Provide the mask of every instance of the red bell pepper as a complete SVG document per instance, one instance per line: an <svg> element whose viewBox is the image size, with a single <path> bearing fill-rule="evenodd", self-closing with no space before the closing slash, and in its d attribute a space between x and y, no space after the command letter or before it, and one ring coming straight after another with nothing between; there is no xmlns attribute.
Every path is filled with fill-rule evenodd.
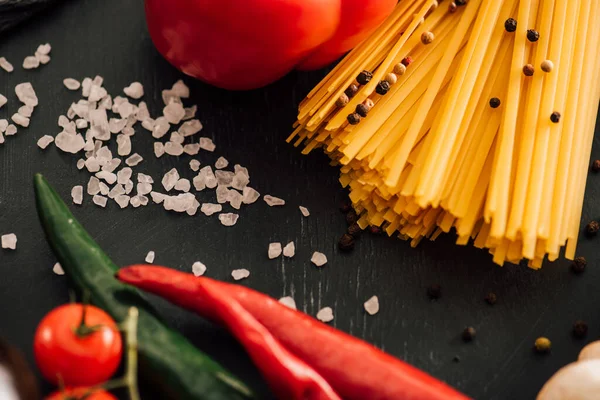
<svg viewBox="0 0 600 400"><path fill-rule="evenodd" d="M304 69L316 69L331 63L358 44L390 14L398 0L145 0L146 20L151 37L159 52L172 64L185 73L221 88L243 90L261 87L278 79L296 67Z"/></svg>
<svg viewBox="0 0 600 400"><path fill-rule="evenodd" d="M291 309L265 295L245 287L194 276L163 267L147 266L132 266L120 270L117 274L118 279L163 297L177 305L184 307L218 323L225 323L219 309L213 302L214 298L204 296L203 288L218 293L223 297L232 297L265 328L283 347L310 366L325 379L342 398L352 400L466 400L468 397L421 371L387 354L367 343L324 324L305 314Z"/></svg>

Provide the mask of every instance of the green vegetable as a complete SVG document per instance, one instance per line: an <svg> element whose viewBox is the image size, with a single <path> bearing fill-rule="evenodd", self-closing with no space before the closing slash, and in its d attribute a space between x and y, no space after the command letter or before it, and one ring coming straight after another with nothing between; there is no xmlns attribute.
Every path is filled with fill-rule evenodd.
<svg viewBox="0 0 600 400"><path fill-rule="evenodd" d="M161 391L163 399L194 400L226 400L247 399L253 397L249 388L214 361L197 349L181 335L165 326L153 308L138 290L115 279L114 275L118 268L109 258L76 220L66 205L43 177L37 173L34 178L34 184L38 214L48 241L72 284L77 290L89 292L93 303L106 311L119 323L127 318L129 307L134 306L139 309L139 325L138 342L141 374L151 383L158 383L157 389Z"/></svg>

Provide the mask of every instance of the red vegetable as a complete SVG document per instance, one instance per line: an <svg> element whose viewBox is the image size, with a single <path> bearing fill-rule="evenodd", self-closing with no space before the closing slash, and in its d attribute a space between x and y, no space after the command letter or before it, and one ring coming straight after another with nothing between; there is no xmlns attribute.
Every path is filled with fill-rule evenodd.
<svg viewBox="0 0 600 400"><path fill-rule="evenodd" d="M303 69L315 69L331 63L359 43L390 14L396 4L395 0L175 0L145 0L147 25L153 41L159 52L172 64L187 74L222 88L238 90L252 89L263 86L278 79L297 66Z"/></svg>
<svg viewBox="0 0 600 400"><path fill-rule="evenodd" d="M69 304L58 307L45 316L39 324L34 337L34 353L37 364L44 377L52 383L57 384L61 381L68 386L92 386L102 383L110 378L116 371L120 363L122 352L122 341L121 336L115 323L109 315L99 308L89 305ZM82 327L82 316L85 307L85 323Z"/></svg>
<svg viewBox="0 0 600 400"><path fill-rule="evenodd" d="M222 322L220 311L213 303L212 299L203 296L202 288L213 290L225 297L233 297L288 350L316 370L334 389L343 399L395 400L399 399L422 400L464 400L468 398L442 382L360 340L324 324L307 315L284 306L274 299L250 289L205 278L200 278L163 267L134 266L119 270L117 277L121 280L163 297L172 302L217 322Z"/></svg>
<svg viewBox="0 0 600 400"><path fill-rule="evenodd" d="M76 388L74 389L67 389L63 391L57 391L49 395L45 400L118 400L115 396L106 391L102 390L95 390L91 392L89 388Z"/></svg>

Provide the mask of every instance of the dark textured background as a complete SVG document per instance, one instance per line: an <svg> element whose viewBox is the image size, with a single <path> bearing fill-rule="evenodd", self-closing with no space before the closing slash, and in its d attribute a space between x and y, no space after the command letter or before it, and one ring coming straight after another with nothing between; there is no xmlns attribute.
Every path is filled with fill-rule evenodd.
<svg viewBox="0 0 600 400"><path fill-rule="evenodd" d="M502 268L493 265L488 254L475 248L454 246L452 237L439 238L435 243L424 242L415 250L399 240L363 235L352 254L338 254L336 242L346 223L336 207L345 196L337 181L337 172L320 153L305 157L284 142L293 123L297 104L325 72L293 73L265 89L244 93L227 93L187 79L207 135L212 135L217 145L217 154L249 168L252 186L264 194L280 196L289 202L282 208L269 208L262 200L242 210L240 220L234 228L221 227L216 218L170 214L156 206L121 211L111 202L107 209L98 208L88 199L73 212L119 265L141 262L149 250L156 250L156 262L188 271L196 259L208 265L207 276L231 281L230 270L248 267L252 276L241 283L276 297L292 294L300 308L313 315L323 306L334 307L334 326L362 338L444 380L477 399L532 399L543 384L559 367L575 359L582 346L600 335L600 308L598 239L581 241L578 253L589 259L589 269L581 276L572 276L565 261L547 265L539 272L510 264ZM32 362L31 341L37 322L52 308L67 301L65 278L52 274L53 257L36 219L31 181L34 172L42 172L66 199L73 185L87 183L88 173L75 169L76 158L57 151L53 145L44 153L35 145L39 136L58 133L57 119L79 95L66 91L61 80L66 77L104 76L107 89L114 95L133 80L143 82L152 115L161 109L160 91L182 76L162 59L154 49L145 28L142 1L120 1L78 0L65 3L0 36L0 56L6 56L16 67L11 75L0 70L0 92L9 97L9 104L0 110L0 118L8 118L18 108L14 85L31 80L40 100L29 127L0 145L0 233L15 232L19 239L17 252L0 251L0 334L22 349ZM228 335L196 317L154 299L169 321L200 347L243 378L268 399L268 391L242 350ZM147 158L137 171L159 176L174 166L192 176L187 165L190 157L154 159L148 134L139 127L133 148ZM22 70L22 60L44 42L52 43L52 62L34 71ZM268 242L296 240L297 256L291 260L267 260ZM582 219L587 220L600 214L598 176L591 176ZM534 339L543 334L553 341L552 355L538 356L531 351ZM573 340L570 327L576 319L586 319L591 327L587 340ZM365 315L362 303L375 293L379 296L382 311L374 317ZM308 262L314 250L324 251L330 259L326 267L318 270ZM425 295L426 286L438 282L443 286L443 298L433 303ZM477 339L468 345L461 342L459 334L466 325L477 327ZM490 308L482 299L490 289L498 293L498 304ZM307 206L313 214L307 219L301 218L297 205ZM199 157L204 164L215 160L201 153ZM598 145L592 156L600 157ZM458 354L461 363L451 361Z"/></svg>

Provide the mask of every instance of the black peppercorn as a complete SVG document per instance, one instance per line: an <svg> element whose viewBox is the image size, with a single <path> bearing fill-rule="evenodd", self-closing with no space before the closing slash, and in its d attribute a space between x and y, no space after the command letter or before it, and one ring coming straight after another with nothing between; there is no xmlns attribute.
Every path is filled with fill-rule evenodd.
<svg viewBox="0 0 600 400"><path fill-rule="evenodd" d="M456 12L457 8L458 8L455 2L451 2L449 5L448 9L449 13L453 13Z"/></svg>
<svg viewBox="0 0 600 400"><path fill-rule="evenodd" d="M588 327L587 323L581 320L576 320L573 326L573 334L575 337L580 339L585 337L586 336L588 331Z"/></svg>
<svg viewBox="0 0 600 400"><path fill-rule="evenodd" d="M487 294L484 299L489 305L492 305L496 304L497 300L497 297L495 293L491 292Z"/></svg>
<svg viewBox="0 0 600 400"><path fill-rule="evenodd" d="M349 234L343 234L338 243L338 246L340 250L345 251L350 251L354 249L355 241L353 236Z"/></svg>
<svg viewBox="0 0 600 400"><path fill-rule="evenodd" d="M441 296L441 286L438 284L432 284L427 290L427 294L430 299L435 300L440 298Z"/></svg>
<svg viewBox="0 0 600 400"><path fill-rule="evenodd" d="M596 235L600 229L600 224L596 221L592 221L588 223L585 228L585 232L588 237L595 236L597 236Z"/></svg>
<svg viewBox="0 0 600 400"><path fill-rule="evenodd" d="M468 0L455 0L456 5L459 6L465 6L467 4Z"/></svg>
<svg viewBox="0 0 600 400"><path fill-rule="evenodd" d="M560 122L561 114L558 112L556 111L551 114L550 118L553 123L558 123Z"/></svg>
<svg viewBox="0 0 600 400"><path fill-rule="evenodd" d="M471 327L468 327L463 330L462 337L463 341L468 342L472 341L475 337L476 336L476 332L475 328Z"/></svg>
<svg viewBox="0 0 600 400"><path fill-rule="evenodd" d="M358 104L356 107L355 113L361 116L362 117L367 117L367 116L369 109L366 105L361 103L362 104Z"/></svg>
<svg viewBox="0 0 600 400"><path fill-rule="evenodd" d="M352 209L346 215L346 223L347 221L348 225L351 225L357 222L358 220L358 216L356 212Z"/></svg>
<svg viewBox="0 0 600 400"><path fill-rule="evenodd" d="M356 238L362 233L362 229L360 227L357 223L353 223L348 227L347 232L349 234Z"/></svg>
<svg viewBox="0 0 600 400"><path fill-rule="evenodd" d="M529 64L526 64L523 68L523 72L525 76L529 76L527 77L533 76L535 70L534 69L533 65Z"/></svg>
<svg viewBox="0 0 600 400"><path fill-rule="evenodd" d="M490 99L489 103L490 107L494 108L494 109L499 107L501 103L500 99L494 97Z"/></svg>
<svg viewBox="0 0 600 400"><path fill-rule="evenodd" d="M530 30L527 30L527 39L531 42L535 42L539 40L539 36L540 36L538 31L532 29L528 29Z"/></svg>
<svg viewBox="0 0 600 400"><path fill-rule="evenodd" d="M372 79L373 75L370 71L365 70L361 72L360 72L357 77L356 79L359 84L361 85L365 85Z"/></svg>
<svg viewBox="0 0 600 400"><path fill-rule="evenodd" d="M382 233L382 231L380 227L378 226L370 226L369 229L371 233L371 234L378 235Z"/></svg>
<svg viewBox="0 0 600 400"><path fill-rule="evenodd" d="M361 116L357 113L353 113L348 115L347 120L350 125L357 125L361 120Z"/></svg>
<svg viewBox="0 0 600 400"><path fill-rule="evenodd" d="M504 26L506 31L511 33L516 31L517 26L517 22L516 20L512 18L508 18L505 22Z"/></svg>
<svg viewBox="0 0 600 400"><path fill-rule="evenodd" d="M344 93L342 93L336 102L336 106L339 107L343 107L348 104L349 100L349 97Z"/></svg>
<svg viewBox="0 0 600 400"><path fill-rule="evenodd" d="M386 95L389 90L391 86L390 86L389 82L385 81L380 81L377 86L376 89L376 93L380 95Z"/></svg>
<svg viewBox="0 0 600 400"><path fill-rule="evenodd" d="M357 85L353 84L351 84L345 91L344 93L350 98L351 98L357 93L359 89Z"/></svg>
<svg viewBox="0 0 600 400"><path fill-rule="evenodd" d="M596 160L592 163L592 167L591 167L593 172L600 172L600 160Z"/></svg>
<svg viewBox="0 0 600 400"><path fill-rule="evenodd" d="M350 202L346 201L342 201L340 205L340 211L345 214L346 214L352 210L352 206Z"/></svg>
<svg viewBox="0 0 600 400"><path fill-rule="evenodd" d="M583 257L576 257L573 261L571 265L571 269L573 273L579 274L583 272L585 270L587 263L586 259Z"/></svg>

